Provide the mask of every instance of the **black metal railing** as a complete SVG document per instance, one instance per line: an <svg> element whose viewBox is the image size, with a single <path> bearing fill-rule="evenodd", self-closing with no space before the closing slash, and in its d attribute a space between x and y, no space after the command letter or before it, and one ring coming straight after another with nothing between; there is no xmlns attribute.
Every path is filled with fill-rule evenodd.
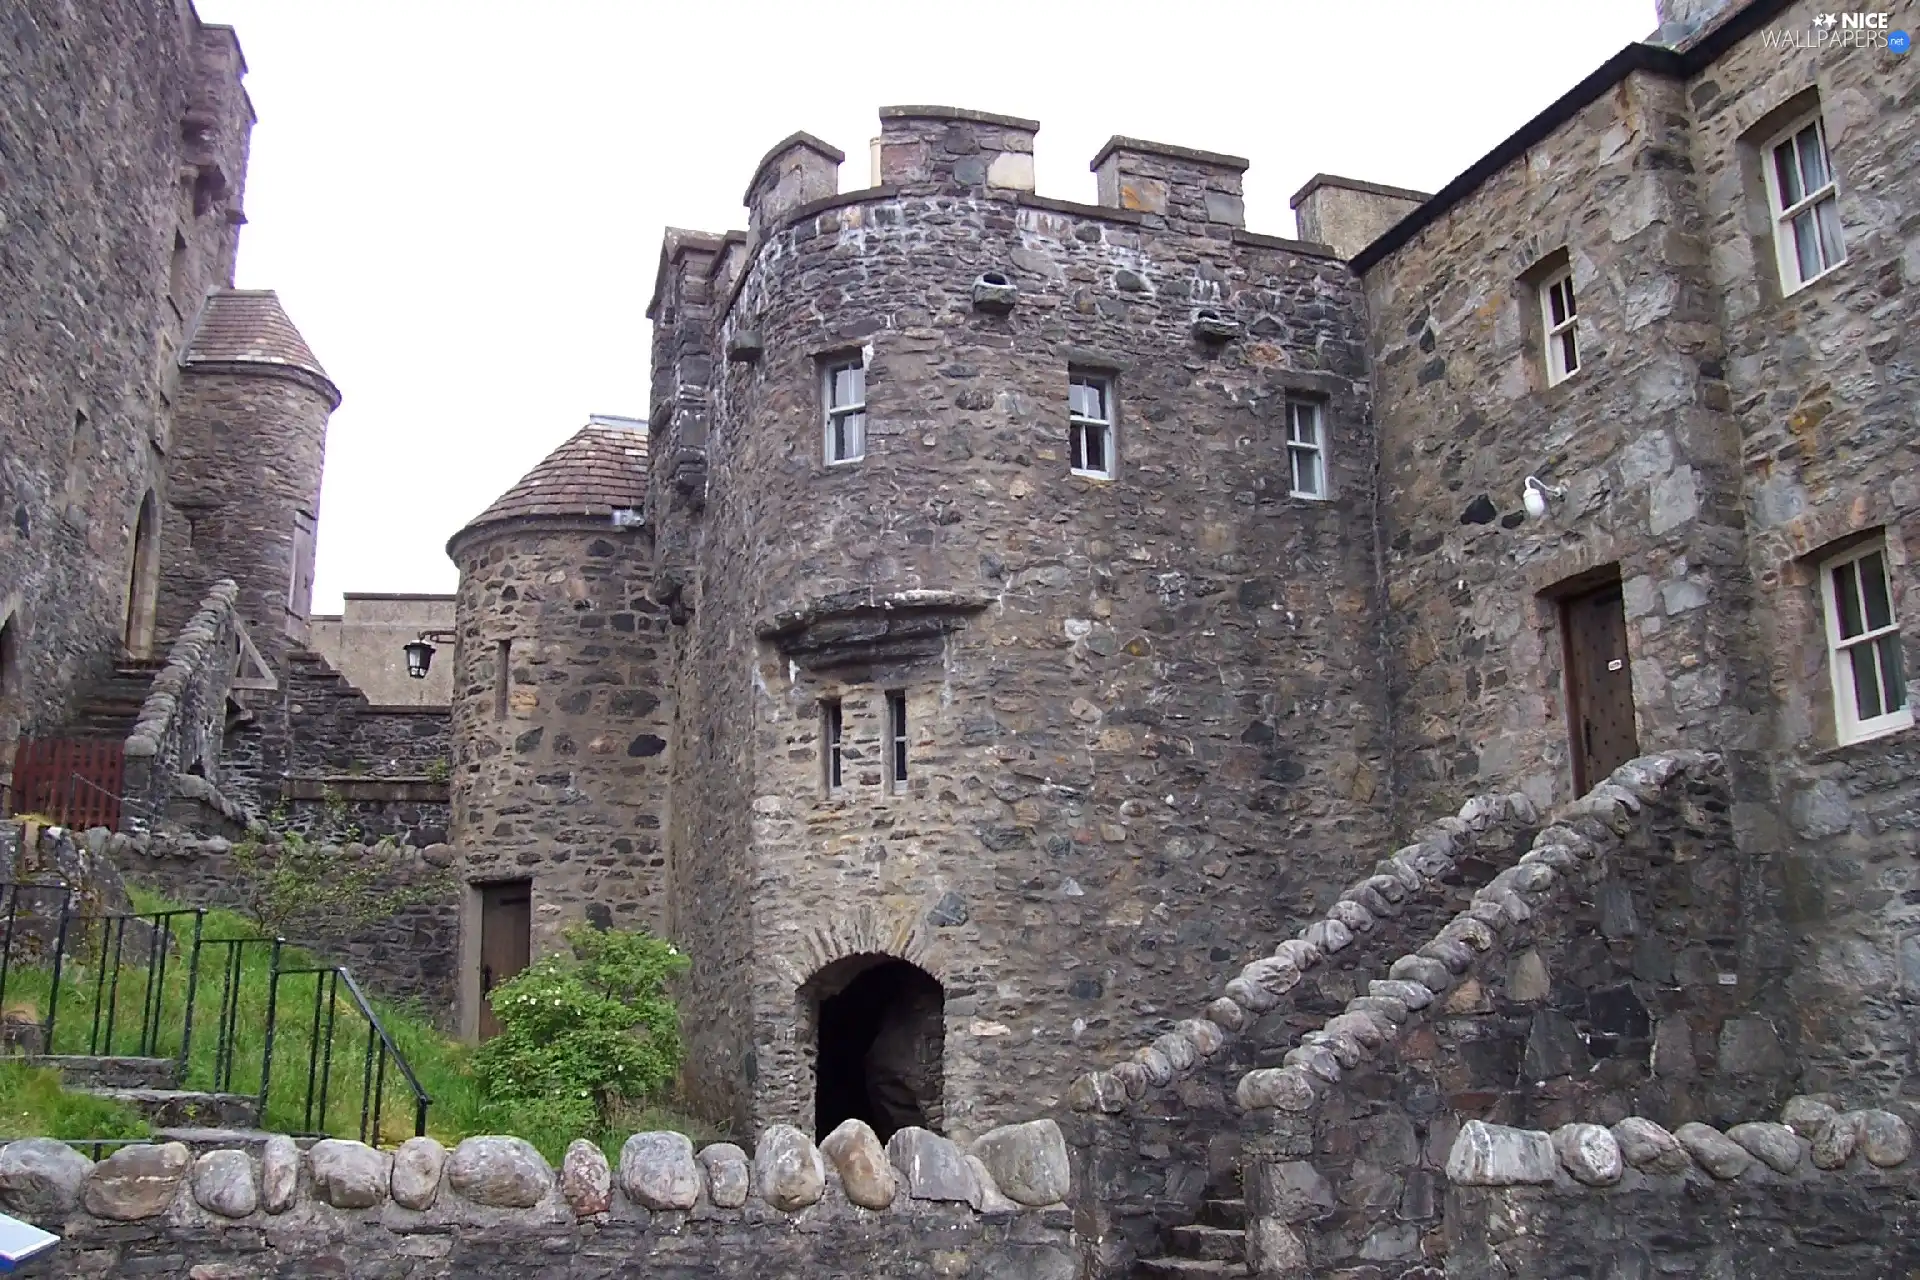
<svg viewBox="0 0 1920 1280"><path fill-rule="evenodd" d="M360 1048L358 1138L372 1146L379 1146L390 1061L396 1074L412 1093L414 1136L424 1136L431 1099L348 970L342 966L276 967L269 994L267 1042L260 1095L262 1114L266 1110L279 1025L277 1019L282 981L312 977L313 994L306 1038L308 1051L302 1102L302 1125L296 1136L333 1136L327 1119L334 1101L335 1056L341 1009L364 1024L364 1045ZM362 1037L357 1028L349 1024L347 1050L349 1057ZM354 1083L351 1072L345 1084L351 1089Z"/></svg>
<svg viewBox="0 0 1920 1280"><path fill-rule="evenodd" d="M255 1062L260 1123L284 1124L288 1110L298 1112L298 1136L356 1136L378 1146L389 1101L410 1097L413 1134L424 1135L431 1099L348 968L299 963L283 938L264 935L208 937L204 907L90 914L77 909L75 889L61 882L0 882L0 1033L28 1052L88 1057L172 1058L181 1087L228 1093L253 1092ZM213 1051L192 1062L199 1001L212 1002L217 981L218 1001L212 1029ZM305 1079L273 1095L277 1051L305 1055ZM265 1013L242 998L264 975L267 980ZM30 1008L22 993L45 1002L24 1020L11 1011ZM299 985L309 978L313 984L311 1007Z"/></svg>

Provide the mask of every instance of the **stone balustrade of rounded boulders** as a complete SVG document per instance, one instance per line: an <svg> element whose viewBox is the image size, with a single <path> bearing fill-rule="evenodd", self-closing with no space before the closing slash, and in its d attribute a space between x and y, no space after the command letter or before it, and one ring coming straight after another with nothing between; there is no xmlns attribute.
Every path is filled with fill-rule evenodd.
<svg viewBox="0 0 1920 1280"><path fill-rule="evenodd" d="M1568 1123L1550 1134L1471 1120L1462 1127L1445 1163L1447 1179L1458 1185L1488 1187L1554 1184L1564 1178L1592 1188L1619 1185L1631 1172L1656 1177L1700 1176L1718 1183L1758 1177L1809 1178L1832 1172L1893 1169L1907 1164L1913 1153L1913 1133L1904 1118L1881 1109L1839 1111L1825 1098L1799 1097L1788 1102L1779 1123L1760 1121L1735 1124L1724 1131L1694 1121L1670 1130L1644 1117L1630 1116L1612 1125Z"/></svg>
<svg viewBox="0 0 1920 1280"><path fill-rule="evenodd" d="M1631 832L1635 815L1680 776L1708 776L1725 768L1719 756L1695 751L1674 751L1631 760L1586 794L1555 811L1518 863L1499 872L1429 942L1389 963L1385 981L1375 981L1284 1056L1280 1067L1251 1070L1237 1083L1236 1100L1243 1110L1308 1111L1343 1075L1389 1047L1418 1013L1472 970L1516 926L1555 904L1571 883L1593 881L1603 870L1606 856ZM1456 817L1417 832L1421 842L1395 853L1380 873L1357 886L1329 914L1273 958L1254 962L1226 987L1226 1018L1214 1019L1229 1032L1275 1004L1322 955L1350 944L1351 935L1373 929L1379 918L1401 910L1389 900L1388 879L1405 895L1407 879L1420 874L1427 884L1452 870L1455 840L1507 817L1531 823L1537 816L1524 796L1475 796ZM1126 1082L1118 1068L1076 1080L1068 1100L1076 1109L1114 1111L1125 1108Z"/></svg>
<svg viewBox="0 0 1920 1280"><path fill-rule="evenodd" d="M917 1201L965 1205L984 1215L1058 1207L1072 1188L1065 1137L1051 1118L995 1128L965 1148L925 1129L902 1129L883 1145L868 1125L850 1119L818 1147L797 1127L772 1125L751 1154L731 1143L712 1143L696 1151L690 1139L677 1132L635 1133L624 1145L616 1168L596 1144L580 1139L569 1146L557 1171L523 1138L471 1136L449 1151L432 1137L410 1138L390 1152L350 1140L322 1139L304 1151L288 1136L271 1136L258 1152L216 1149L196 1157L180 1142L128 1144L96 1163L62 1141L40 1138L19 1139L0 1148L0 1209L56 1229L80 1211L111 1223L137 1221L196 1207L203 1223L283 1215L303 1204L355 1211L391 1208L461 1220L471 1206L478 1221L496 1221L498 1211L535 1211L546 1222L563 1213L584 1220L617 1210L620 1201L651 1214L746 1208L751 1200L783 1213L797 1213L838 1195L862 1211L900 1210Z"/></svg>
<svg viewBox="0 0 1920 1280"><path fill-rule="evenodd" d="M1203 1018L1187 1020L1111 1069L1086 1073L1072 1082L1065 1097L1074 1111L1116 1113L1152 1089L1177 1081L1226 1047L1230 1037L1285 1000L1309 970L1377 928L1381 920L1398 917L1417 895L1438 892L1473 838L1504 822L1530 824L1538 820L1537 809L1523 793L1478 795L1468 800L1457 814L1415 832L1415 841L1378 863L1372 873L1347 889L1322 918L1278 945L1270 956L1252 961L1225 984L1224 993L1207 1007ZM1390 1015L1391 1006L1373 1006L1371 1012Z"/></svg>

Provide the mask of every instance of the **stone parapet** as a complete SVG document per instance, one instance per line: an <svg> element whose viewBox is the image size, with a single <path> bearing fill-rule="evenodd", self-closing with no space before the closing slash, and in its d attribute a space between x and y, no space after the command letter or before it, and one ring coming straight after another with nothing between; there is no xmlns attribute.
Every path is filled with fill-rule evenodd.
<svg viewBox="0 0 1920 1280"><path fill-rule="evenodd" d="M1040 127L1037 121L971 110L934 106L881 107L880 163L878 183L912 189L960 189L1010 193L1034 191L1034 138Z"/></svg>
<svg viewBox="0 0 1920 1280"><path fill-rule="evenodd" d="M1916 1188L1912 1132L1902 1117L1880 1110L1838 1112L1817 1099L1795 1098L1776 1122L1746 1122L1721 1130L1693 1122L1670 1131L1637 1115L1610 1125L1572 1123L1548 1133L1469 1121L1455 1142L1447 1162L1446 1275L1460 1278L1494 1275L1530 1280L1578 1274L1690 1274L1709 1259L1728 1275L1906 1275L1920 1260L1920 1223L1911 1209Z"/></svg>
<svg viewBox="0 0 1920 1280"><path fill-rule="evenodd" d="M222 795L214 780L223 749L227 700L236 672L244 628L234 608L239 589L231 578L217 582L175 640L164 668L156 675L125 747L126 765L122 795L130 801L128 820L135 823L166 808L181 783L195 777L194 798L204 801L231 819L239 814L238 806Z"/></svg>
<svg viewBox="0 0 1920 1280"><path fill-rule="evenodd" d="M1008 1195L1065 1192L1031 1174L1046 1165L1046 1140L1006 1131L976 1156L921 1130L902 1131L883 1153L869 1131L820 1149L796 1130L777 1128L763 1134L754 1155L725 1142L700 1150L680 1133L635 1134L614 1162L588 1141L573 1142L557 1171L528 1143L512 1137L472 1137L449 1151L431 1138L412 1138L392 1152L350 1141L322 1140L304 1152L289 1137L269 1137L260 1153L215 1150L196 1157L181 1143L129 1146L96 1163L54 1139L30 1138L0 1148L0 1205L64 1235L64 1244L40 1274L61 1278L140 1274L177 1280L297 1272L323 1251L348 1275L434 1278L505 1274L525 1266L554 1279L604 1275L609 1256L631 1269L690 1277L853 1274L876 1277L979 1274L1069 1280L1077 1274L1072 1217L1061 1203L1026 1206ZM1007 1178L1005 1195L986 1167L996 1162Z"/></svg>

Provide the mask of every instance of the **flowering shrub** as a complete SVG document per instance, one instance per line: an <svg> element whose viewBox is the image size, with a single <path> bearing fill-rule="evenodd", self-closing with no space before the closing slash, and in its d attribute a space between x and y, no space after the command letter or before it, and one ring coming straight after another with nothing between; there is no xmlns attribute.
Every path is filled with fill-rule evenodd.
<svg viewBox="0 0 1920 1280"><path fill-rule="evenodd" d="M490 992L489 1001L502 1030L478 1050L472 1063L491 1104L502 1105L524 1126L586 1134L606 1127L619 1103L641 1102L660 1093L674 1078L683 1054L676 1009L665 988L669 979L687 969L688 959L669 944L645 932L601 930L582 923L566 931L573 954L544 957Z"/></svg>

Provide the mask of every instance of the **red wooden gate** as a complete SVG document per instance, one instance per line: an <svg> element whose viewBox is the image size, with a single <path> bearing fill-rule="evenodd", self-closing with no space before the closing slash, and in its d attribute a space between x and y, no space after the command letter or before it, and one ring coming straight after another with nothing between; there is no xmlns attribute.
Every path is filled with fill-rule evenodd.
<svg viewBox="0 0 1920 1280"><path fill-rule="evenodd" d="M14 761L11 806L13 813L40 813L60 824L81 830L97 826L118 831L121 817L121 793L124 771L124 742L116 739L20 739Z"/></svg>

